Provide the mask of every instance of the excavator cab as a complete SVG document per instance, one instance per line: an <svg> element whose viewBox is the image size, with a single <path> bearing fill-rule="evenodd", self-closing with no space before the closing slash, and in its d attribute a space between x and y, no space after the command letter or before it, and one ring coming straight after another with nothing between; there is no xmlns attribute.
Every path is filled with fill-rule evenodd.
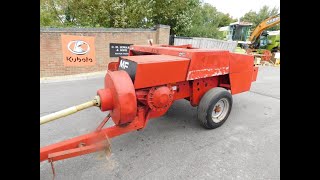
<svg viewBox="0 0 320 180"><path fill-rule="evenodd" d="M259 45L259 48L262 49L266 49L269 43L268 38L268 34L265 30L260 36L258 41Z"/></svg>

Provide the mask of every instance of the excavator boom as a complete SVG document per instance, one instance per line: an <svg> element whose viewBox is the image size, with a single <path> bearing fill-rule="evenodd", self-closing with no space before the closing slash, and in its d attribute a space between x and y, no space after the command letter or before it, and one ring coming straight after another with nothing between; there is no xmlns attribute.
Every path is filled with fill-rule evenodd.
<svg viewBox="0 0 320 180"><path fill-rule="evenodd" d="M252 44L256 43L255 42L261 34L263 31L280 23L280 14L277 14L277 15L270 17L261 22L255 29L252 33L249 39L249 40L251 43Z"/></svg>

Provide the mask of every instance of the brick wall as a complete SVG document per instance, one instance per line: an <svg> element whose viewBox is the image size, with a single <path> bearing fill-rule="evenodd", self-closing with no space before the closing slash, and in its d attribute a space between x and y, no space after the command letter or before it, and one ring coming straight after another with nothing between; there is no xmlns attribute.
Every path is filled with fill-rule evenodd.
<svg viewBox="0 0 320 180"><path fill-rule="evenodd" d="M106 70L109 62L115 61L119 58L113 57L114 58L109 57L109 43L124 43L140 45L148 44L148 39L153 39L153 43L160 44L169 44L170 27L165 25L158 25L152 29L133 29L111 28L40 28L40 77L62 76L67 75L85 73L100 71ZM84 67L65 67L63 63L62 47L61 42L61 34L69 35L86 36L95 36L96 60L96 65L92 66Z"/></svg>

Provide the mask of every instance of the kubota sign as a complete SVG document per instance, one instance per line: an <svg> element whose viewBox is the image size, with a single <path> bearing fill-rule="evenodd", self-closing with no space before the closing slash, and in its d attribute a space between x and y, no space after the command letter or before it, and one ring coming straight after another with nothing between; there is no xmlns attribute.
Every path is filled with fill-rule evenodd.
<svg viewBox="0 0 320 180"><path fill-rule="evenodd" d="M88 66L95 65L96 62L95 55L94 37L84 36L83 36L62 35L61 34L62 46L63 56L64 66Z"/></svg>

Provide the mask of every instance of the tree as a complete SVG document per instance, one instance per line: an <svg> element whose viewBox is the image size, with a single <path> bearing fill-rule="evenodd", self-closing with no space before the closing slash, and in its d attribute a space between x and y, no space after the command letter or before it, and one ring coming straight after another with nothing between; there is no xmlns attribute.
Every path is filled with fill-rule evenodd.
<svg viewBox="0 0 320 180"><path fill-rule="evenodd" d="M152 8L154 1L146 0L41 0L40 5L40 25L43 26L70 27L118 27L122 28L139 27L149 27L153 25L150 22L151 18ZM147 18L150 21L146 21Z"/></svg>
<svg viewBox="0 0 320 180"><path fill-rule="evenodd" d="M152 9L152 21L156 24L161 24L170 25L171 29L170 34L175 34L179 35L183 32L186 31L191 28L191 19L195 11L194 11L200 4L199 0L156 0Z"/></svg>
<svg viewBox="0 0 320 180"><path fill-rule="evenodd" d="M209 38L222 39L222 32L218 31L218 27L229 25L231 22L236 21L229 14L225 14L221 12L220 12L213 6L207 3L205 3L200 6L194 9L194 14L192 17L191 22L191 26L192 27L187 30L182 32L181 35L195 37L205 37Z"/></svg>
<svg viewBox="0 0 320 180"><path fill-rule="evenodd" d="M193 9L199 6L200 2L199 0L41 0L40 4L41 16L40 25L43 26L70 27L109 27L130 28L151 27L157 24L163 24L170 25L172 34L180 33L191 27L191 18L193 13Z"/></svg>
<svg viewBox="0 0 320 180"><path fill-rule="evenodd" d="M49 0L41 0L40 3L40 26L44 27L49 26L58 27L62 25L62 23L57 15L57 10L56 10L54 2Z"/></svg>
<svg viewBox="0 0 320 180"><path fill-rule="evenodd" d="M252 28L254 29L255 28L264 20L270 17L271 16L275 15L279 13L279 9L275 7L271 9L267 6L263 6L259 11L260 12L255 12L251 10L242 17L241 16L241 21L244 21L253 23L253 24ZM278 30L280 29L280 25L279 24L275 26L267 30Z"/></svg>
<svg viewBox="0 0 320 180"><path fill-rule="evenodd" d="M104 27L108 28L112 27L117 28L148 28L158 24L163 24L171 26L170 34L182 36L206 37L222 39L222 33L218 31L218 27L225 26L235 21L230 15L219 12L215 7L207 3L203 3L199 0L40 0L40 26L43 27Z"/></svg>
<svg viewBox="0 0 320 180"><path fill-rule="evenodd" d="M228 26L229 24L237 21L237 19L233 19L229 14L230 13L224 14L225 13L220 13L219 22L218 27Z"/></svg>

